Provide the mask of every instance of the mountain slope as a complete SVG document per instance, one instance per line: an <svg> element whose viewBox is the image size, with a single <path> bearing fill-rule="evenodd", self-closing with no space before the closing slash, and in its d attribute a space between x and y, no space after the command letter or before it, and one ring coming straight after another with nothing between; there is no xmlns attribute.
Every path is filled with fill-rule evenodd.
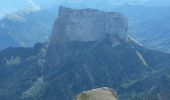
<svg viewBox="0 0 170 100"><path fill-rule="evenodd" d="M0 99L3 100L19 100L23 98L25 94L25 91L31 87L38 79L42 77L42 67L40 63L39 64L40 58L39 59L41 44L37 44L34 48L9 48L0 52L0 89Z"/></svg>
<svg viewBox="0 0 170 100"><path fill-rule="evenodd" d="M99 24L92 19L91 16L97 16L99 11L86 9L82 10L78 10L61 8L58 19L57 18L53 33L49 46L47 50L46 65L45 76L45 80L49 83L46 88L46 91L43 97L44 99L48 99L55 100L56 98L61 99L68 100L72 98L76 94L84 90L88 90L92 88L107 86L115 89L123 95L123 92L128 90L131 91L129 88L137 82L139 82L144 78L152 75L152 72L156 71L162 68L168 68L170 58L169 54L166 54L146 49L138 44L130 38L126 39L126 38L120 38L120 36L114 33L112 38L107 37L108 32L102 30L105 30L105 26L109 26L109 22L113 24L119 25L119 27L114 27L110 26L114 31L116 30L118 34L124 33L123 35L126 37L126 29L126 20L119 16L117 19L117 14L114 15L113 19L106 24ZM104 38L104 39L100 38L91 40L90 41L91 35L86 35L89 37L84 40L84 36L87 32L91 33L91 27L86 27L92 25L103 27L104 28L98 28L98 32L95 31L91 34L96 34L92 37L95 38L99 35L100 37L100 31ZM94 18L102 21L108 15L112 15L112 13L106 13L102 12L101 18ZM77 27L71 26L70 23L77 25L78 22L80 27L82 25L81 30ZM135 88L136 93L134 95L139 97L141 96L136 94L141 93ZM84 34L79 35L84 28L87 28ZM124 22L117 21L119 17ZM124 99L130 99L134 98L130 96ZM77 34L74 30L79 30ZM84 20L78 20L82 18L83 16ZM72 31L74 35L68 35L72 33ZM151 87L153 83L149 83ZM70 26L72 30L69 30ZM130 92L126 92L127 95ZM146 98L143 95L142 98ZM85 21L87 23L82 23ZM123 31L118 31L120 29ZM142 91L143 93L146 91ZM62 33L62 35L59 34Z"/></svg>
<svg viewBox="0 0 170 100"><path fill-rule="evenodd" d="M0 46L0 50L3 49L4 49L10 46L14 47L19 46L19 43L16 41L10 36L6 34L1 33L0 36L0 41L1 39Z"/></svg>
<svg viewBox="0 0 170 100"><path fill-rule="evenodd" d="M32 11L28 9L28 10L19 11L15 13L7 15L5 18L0 21L0 34L2 39L0 41L1 44L0 49L4 49L8 47L14 47L18 46L31 47L37 42L44 42L47 40L51 33L51 29L55 18L57 15L57 8L56 11L55 11L48 9L48 10Z"/></svg>
<svg viewBox="0 0 170 100"><path fill-rule="evenodd" d="M169 38L170 32L169 27L170 21L169 23L169 18L170 14L168 13L169 11L169 7L150 7L136 6L132 6L126 5L128 6L122 6L116 9L114 9L114 11L118 11L123 13L128 17L129 21L129 30L130 34L134 37L140 42L147 47L165 52L169 52L170 51L169 48L170 47L169 44L170 43Z"/></svg>

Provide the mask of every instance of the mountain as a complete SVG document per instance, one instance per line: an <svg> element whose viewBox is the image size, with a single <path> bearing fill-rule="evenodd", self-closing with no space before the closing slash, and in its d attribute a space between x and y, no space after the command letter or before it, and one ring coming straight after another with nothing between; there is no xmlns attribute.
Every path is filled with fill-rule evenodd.
<svg viewBox="0 0 170 100"><path fill-rule="evenodd" d="M168 38L170 34L169 26L170 22L168 20L170 15L168 12L169 7L150 7L136 6L132 6L126 5L128 6L123 6L119 8L115 9L114 10L114 11L118 11L124 13L127 17L128 15L129 23L129 30L130 34L134 37L140 42L146 46L152 49L160 50L161 51L166 52L170 52L170 47L169 42L170 44L169 38Z"/></svg>
<svg viewBox="0 0 170 100"><path fill-rule="evenodd" d="M119 13L111 13L106 14L96 10L87 9L83 10L73 10L69 8L69 9L64 7L60 7L59 12L58 18L54 25L53 30L53 34L51 38L50 44L58 44L58 42L71 41L78 41L82 42L95 41L102 41L107 37L111 39L112 38L117 37L121 39L126 41L128 36L127 34L128 26L128 22L126 17Z"/></svg>
<svg viewBox="0 0 170 100"><path fill-rule="evenodd" d="M169 70L170 54L160 52L148 49L136 42L128 33L128 20L122 13L108 12L91 9L84 9L78 10L64 7L60 7L58 17L53 27L52 35L47 43L43 44L37 44L32 48L9 48L0 52L0 75L2 76L0 79L0 100L5 100L70 100L83 91L85 91L100 87L109 87L114 89L118 92L120 100L144 100L142 99L151 100L168 100L170 85L169 87L170 77Z"/></svg>
<svg viewBox="0 0 170 100"><path fill-rule="evenodd" d="M135 99L148 98L147 100L158 98L156 94L154 97L153 94L160 93L168 93L167 89L160 87L165 85L165 81L167 84L165 87L168 86L168 76L170 74L165 73L166 80L162 79L163 74L161 70L168 71L169 67L169 62L170 58L169 54L165 54L160 52L154 51L147 49L134 41L131 37L126 34L128 33L127 26L127 22L126 18L119 14L99 12L95 10L84 9L82 10L76 10L64 8L61 8L58 18L55 25L53 29L53 34L49 46L47 50L46 65L47 67L45 80L49 81L53 80L48 87L44 97L50 98L52 100L57 97L52 95L59 93L58 98L67 100L67 98L72 98L73 95L85 90L93 88L106 86L111 87L117 90L121 95L122 100L131 100ZM146 95L151 88L155 87L154 89L149 96L147 95ZM168 95L159 95L165 98L168 98ZM142 84L135 88L136 84ZM159 82L152 83L153 80ZM154 76L156 78L151 78ZM144 82L149 80L149 82ZM153 96L152 98L148 97Z"/></svg>
<svg viewBox="0 0 170 100"><path fill-rule="evenodd" d="M37 42L46 42L51 33L51 29L55 18L57 15L57 8L55 8L56 10L54 11L50 9L45 10L41 10L35 11L31 9L20 10L20 11L13 13L8 15L0 21L0 38L3 38L1 39L0 40L0 50L4 49L8 47L17 47L21 46L26 47L31 47Z"/></svg>
<svg viewBox="0 0 170 100"><path fill-rule="evenodd" d="M10 46L13 47L19 46L19 43L12 38L12 37L7 34L5 34L1 33L0 36L0 42L1 40L0 45L0 50L4 49Z"/></svg>

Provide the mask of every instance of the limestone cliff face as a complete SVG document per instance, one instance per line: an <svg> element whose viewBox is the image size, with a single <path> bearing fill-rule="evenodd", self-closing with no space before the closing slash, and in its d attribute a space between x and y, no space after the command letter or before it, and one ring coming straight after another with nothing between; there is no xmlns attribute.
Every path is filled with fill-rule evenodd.
<svg viewBox="0 0 170 100"><path fill-rule="evenodd" d="M61 7L60 6L58 17L53 27L53 33L50 40L49 46L47 52L47 57L46 61L47 61L49 67L51 67L47 69L51 70L50 68L54 66L55 68L59 66L58 64L62 62L61 61L63 58L66 62L66 59L72 59L68 57L70 57L75 55L79 55L77 51L74 55L75 50L72 51L73 47L74 49L78 48L75 45L79 45L80 48L84 46L85 48L85 44L79 44L80 42L82 43L95 42L94 46L99 43L101 43L105 41L109 41L113 45L118 43L121 41L127 41L128 39L127 33L128 29L128 23L127 18L123 15L119 13L111 12L107 12L91 9L84 9L78 10L69 8ZM75 46L70 46L73 42L78 43L73 45Z"/></svg>
<svg viewBox="0 0 170 100"><path fill-rule="evenodd" d="M61 7L60 6L58 18L55 23L53 29L53 34L51 38L51 43L53 44L60 43L66 41L81 41L85 42L90 41L101 41L105 39L106 38L108 38L114 41L115 37L118 38L127 40L127 36L128 23L127 19L122 14L118 13L110 12L106 12L90 9L84 9L78 10L69 8Z"/></svg>
<svg viewBox="0 0 170 100"><path fill-rule="evenodd" d="M78 95L75 99L76 100L118 100L118 98L117 93L113 90L109 88L105 87L101 88L95 89L92 90L83 92Z"/></svg>

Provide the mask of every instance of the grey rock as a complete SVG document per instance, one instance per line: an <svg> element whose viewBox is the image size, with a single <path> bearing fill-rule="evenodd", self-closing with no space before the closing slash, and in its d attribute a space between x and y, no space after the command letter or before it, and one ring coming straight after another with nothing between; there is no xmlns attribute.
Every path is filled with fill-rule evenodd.
<svg viewBox="0 0 170 100"><path fill-rule="evenodd" d="M78 10L69 8L61 7L60 6L58 18L55 23L53 29L53 34L51 38L51 44L53 44L70 41L79 41L83 42L94 41L101 41L105 39L106 37L114 41L115 37L119 37L120 39L127 40L127 36L128 24L127 18L122 14L120 13L111 12L107 12L91 9L82 9Z"/></svg>
<svg viewBox="0 0 170 100"><path fill-rule="evenodd" d="M113 90L109 88L105 87L101 88L95 89L88 91L86 91L81 93L77 96L76 96L75 100L118 100L118 96L116 92Z"/></svg>

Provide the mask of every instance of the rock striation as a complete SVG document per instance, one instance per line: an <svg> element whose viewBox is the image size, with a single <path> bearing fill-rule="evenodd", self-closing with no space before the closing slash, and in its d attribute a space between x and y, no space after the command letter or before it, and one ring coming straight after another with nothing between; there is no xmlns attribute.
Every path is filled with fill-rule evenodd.
<svg viewBox="0 0 170 100"><path fill-rule="evenodd" d="M77 96L76 96L75 100L118 100L118 96L116 92L113 90L109 88L105 87L101 88L95 89L88 91L86 91L81 93Z"/></svg>
<svg viewBox="0 0 170 100"><path fill-rule="evenodd" d="M112 39L110 40L114 41L115 37L118 38L126 40L127 38L128 23L127 19L123 14L119 13L111 12L107 12L91 9L80 9L80 10L62 7L60 7L59 11L58 18L55 23L53 29L53 34L51 38L51 43L54 44L63 42L74 41L79 41L83 42L92 41L101 41L107 38Z"/></svg>

